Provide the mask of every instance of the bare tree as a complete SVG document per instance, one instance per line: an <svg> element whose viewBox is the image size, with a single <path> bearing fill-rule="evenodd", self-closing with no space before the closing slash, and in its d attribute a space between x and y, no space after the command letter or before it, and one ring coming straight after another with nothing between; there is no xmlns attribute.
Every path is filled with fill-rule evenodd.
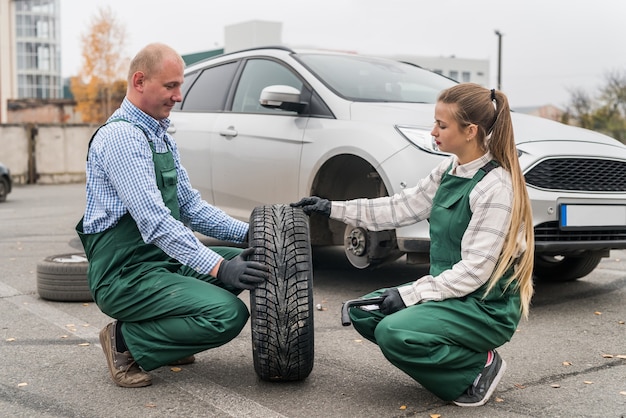
<svg viewBox="0 0 626 418"><path fill-rule="evenodd" d="M600 88L596 97L592 98L588 93L581 89L570 90L570 103L564 118L564 122L578 125L582 127L604 133L626 143L626 70L617 70L605 73L605 84Z"/></svg>

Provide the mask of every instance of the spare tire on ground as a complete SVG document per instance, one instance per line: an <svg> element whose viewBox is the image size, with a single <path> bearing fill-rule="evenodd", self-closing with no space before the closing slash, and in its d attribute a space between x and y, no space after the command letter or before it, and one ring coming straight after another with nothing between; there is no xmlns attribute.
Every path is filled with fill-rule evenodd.
<svg viewBox="0 0 626 418"><path fill-rule="evenodd" d="M81 302L92 301L93 299L88 286L87 275L88 261L84 253L74 253L49 256L37 263L37 289L39 296L43 299L54 301L73 302Z"/></svg>
<svg viewBox="0 0 626 418"><path fill-rule="evenodd" d="M308 219L302 210L285 205L271 205L256 207L251 214L249 238L250 246L255 248L254 255L249 259L263 263L270 267L270 274L267 281L250 292L251 302L251 321L254 367L257 374L262 380L273 381L293 381L306 379L313 367L314 352L313 299L312 260Z"/></svg>

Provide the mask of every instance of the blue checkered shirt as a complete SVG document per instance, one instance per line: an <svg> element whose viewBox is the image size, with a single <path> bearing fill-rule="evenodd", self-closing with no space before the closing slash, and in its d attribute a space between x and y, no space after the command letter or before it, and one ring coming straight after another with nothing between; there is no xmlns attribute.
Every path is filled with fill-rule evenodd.
<svg viewBox="0 0 626 418"><path fill-rule="evenodd" d="M170 256L201 273L208 274L222 258L201 243L193 231L220 240L240 243L244 241L248 232L248 224L230 217L226 213L202 200L198 191L192 188L187 172L181 164L175 141L167 133L169 119L157 121L140 110L125 98L121 106L108 120L119 118L132 122L112 122L102 127L94 138L89 150L86 171L86 207L83 223L83 231L88 234L101 232L115 226L127 212L133 217L145 242L157 246ZM180 208L180 222L172 217L170 211L165 205L157 185L151 147L147 141L146 133L153 142L157 153L172 151L178 176L177 197ZM143 130L134 125L142 126Z"/></svg>

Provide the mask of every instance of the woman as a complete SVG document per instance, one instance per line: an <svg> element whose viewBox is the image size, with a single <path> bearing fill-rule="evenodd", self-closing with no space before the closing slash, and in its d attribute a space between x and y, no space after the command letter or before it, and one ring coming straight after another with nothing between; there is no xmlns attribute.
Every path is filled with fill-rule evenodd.
<svg viewBox="0 0 626 418"><path fill-rule="evenodd" d="M430 224L431 248L429 274L413 282L394 288L378 290L363 297L384 296L379 310L369 310L353 307L350 312L354 327L363 336L378 345L387 359L441 399L463 406L480 406L488 401L507 367L495 349L510 340L522 315L527 317L533 290L532 280L534 240L530 204L518 159L508 101L503 93L465 82L441 92L435 108L435 124L431 133L440 151L452 154L414 187L390 197L333 202L317 197L307 197L291 205L302 208L306 213L318 212L347 223L373 230L393 229L428 219Z"/></svg>

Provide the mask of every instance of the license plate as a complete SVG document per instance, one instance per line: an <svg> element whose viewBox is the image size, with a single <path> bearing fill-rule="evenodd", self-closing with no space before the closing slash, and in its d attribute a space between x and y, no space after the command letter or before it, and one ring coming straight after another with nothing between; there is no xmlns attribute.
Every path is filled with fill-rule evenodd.
<svg viewBox="0 0 626 418"><path fill-rule="evenodd" d="M592 228L615 227L617 226L622 227L626 226L626 206L622 205L588 205L562 204L560 207L560 222L559 224L561 228L578 228L583 227Z"/></svg>

